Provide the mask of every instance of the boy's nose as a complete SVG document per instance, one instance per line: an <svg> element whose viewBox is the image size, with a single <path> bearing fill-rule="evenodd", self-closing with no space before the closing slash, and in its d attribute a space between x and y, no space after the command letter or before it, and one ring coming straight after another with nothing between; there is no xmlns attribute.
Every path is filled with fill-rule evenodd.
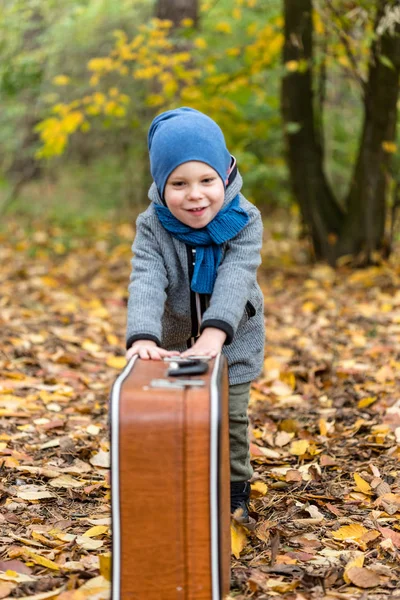
<svg viewBox="0 0 400 600"><path fill-rule="evenodd" d="M189 189L188 194L189 199L193 199L195 200L201 197L202 197L202 193L200 187L196 185L192 185Z"/></svg>

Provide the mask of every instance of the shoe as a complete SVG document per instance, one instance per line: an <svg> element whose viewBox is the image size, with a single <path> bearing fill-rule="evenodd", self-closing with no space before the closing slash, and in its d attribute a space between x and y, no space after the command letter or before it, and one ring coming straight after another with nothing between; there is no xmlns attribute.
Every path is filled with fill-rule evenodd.
<svg viewBox="0 0 400 600"><path fill-rule="evenodd" d="M250 491L251 487L248 481L242 482L231 482L230 494L231 500L231 514L236 514L239 518L239 520L245 522L249 521L249 503ZM241 512L238 512L240 508Z"/></svg>

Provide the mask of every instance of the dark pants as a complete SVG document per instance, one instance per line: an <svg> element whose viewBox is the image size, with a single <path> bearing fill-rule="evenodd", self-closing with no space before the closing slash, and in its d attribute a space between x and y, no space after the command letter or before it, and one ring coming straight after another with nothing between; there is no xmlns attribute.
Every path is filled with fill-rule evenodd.
<svg viewBox="0 0 400 600"><path fill-rule="evenodd" d="M253 470L250 463L250 457L248 428L249 422L247 413L249 401L250 386L250 382L229 386L229 422L230 454L231 482L245 481L249 480L253 474Z"/></svg>

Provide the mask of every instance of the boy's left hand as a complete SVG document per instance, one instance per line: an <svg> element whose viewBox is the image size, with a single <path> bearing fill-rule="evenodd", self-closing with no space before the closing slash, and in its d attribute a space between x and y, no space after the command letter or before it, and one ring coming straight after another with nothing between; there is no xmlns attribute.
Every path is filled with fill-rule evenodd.
<svg viewBox="0 0 400 600"><path fill-rule="evenodd" d="M200 336L199 338L192 347L181 354L183 358L189 357L193 355L215 357L221 351L227 335L220 329L211 327L207 327Z"/></svg>

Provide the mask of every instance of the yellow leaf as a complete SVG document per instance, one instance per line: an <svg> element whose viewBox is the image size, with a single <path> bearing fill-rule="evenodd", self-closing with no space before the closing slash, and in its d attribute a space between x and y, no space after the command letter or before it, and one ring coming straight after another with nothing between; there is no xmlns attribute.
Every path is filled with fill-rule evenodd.
<svg viewBox="0 0 400 600"><path fill-rule="evenodd" d="M58 570L60 569L59 565L58 565L54 562L33 552L27 548L24 548L24 554L28 556L33 562L47 568L54 570Z"/></svg>
<svg viewBox="0 0 400 600"><path fill-rule="evenodd" d="M361 399L358 403L358 408L364 408L369 406L374 403L377 399L377 396L372 396L374 397L368 397Z"/></svg>
<svg viewBox="0 0 400 600"><path fill-rule="evenodd" d="M358 491L360 491L366 494L370 494L372 493L370 484L363 479L358 473L354 473L354 478ZM359 566L361 565L356 565Z"/></svg>
<svg viewBox="0 0 400 600"><path fill-rule="evenodd" d="M306 301L302 306L302 311L306 313L310 313L315 311L317 309L317 305L314 302L310 301Z"/></svg>
<svg viewBox="0 0 400 600"><path fill-rule="evenodd" d="M117 369L122 369L126 366L126 361L125 357L121 356L109 356L106 361L107 366Z"/></svg>
<svg viewBox="0 0 400 600"><path fill-rule="evenodd" d="M295 60L289 60L285 65L287 70L291 72L294 72L298 70L299 62Z"/></svg>
<svg viewBox="0 0 400 600"><path fill-rule="evenodd" d="M267 486L264 482L260 481L256 481L255 483L251 484L251 497L254 498L259 498L265 496L268 490Z"/></svg>
<svg viewBox="0 0 400 600"><path fill-rule="evenodd" d="M356 540L365 534L368 530L360 524L353 523L342 527L337 530L332 532L332 537L337 540L347 541L348 540Z"/></svg>
<svg viewBox="0 0 400 600"><path fill-rule="evenodd" d="M355 556L347 563L343 576L344 580L348 584L352 583L347 574L347 571L353 567L363 567L364 563L364 554L360 552L357 552Z"/></svg>
<svg viewBox="0 0 400 600"><path fill-rule="evenodd" d="M189 18L184 18L186 19L182 19L180 24L181 24L182 27L191 27L195 24L194 23L193 19Z"/></svg>
<svg viewBox="0 0 400 600"><path fill-rule="evenodd" d="M325 436L326 436L328 431L327 424L326 420L324 418L320 418L318 424L319 424L320 434L320 435Z"/></svg>
<svg viewBox="0 0 400 600"><path fill-rule="evenodd" d="M99 556L100 570L100 575L102 575L107 581L111 581L111 553L106 553L104 554L100 554Z"/></svg>
<svg viewBox="0 0 400 600"><path fill-rule="evenodd" d="M247 542L247 533L244 527L234 520L231 520L231 551L234 556L238 559L242 550L246 546Z"/></svg>
<svg viewBox="0 0 400 600"><path fill-rule="evenodd" d="M232 30L231 26L228 22L224 21L220 21L222 22L217 23L215 27L215 30L222 33L226 33L228 34L232 32Z"/></svg>
<svg viewBox="0 0 400 600"><path fill-rule="evenodd" d="M205 39L200 37L199 37L194 40L194 45L196 48L203 49L207 48L207 43Z"/></svg>
<svg viewBox="0 0 400 600"><path fill-rule="evenodd" d="M64 86L66 85L70 82L70 78L68 76L64 75L59 75L53 78L53 82L54 84L60 86Z"/></svg>
<svg viewBox="0 0 400 600"><path fill-rule="evenodd" d="M108 527L99 525L98 526L94 526L92 527L83 534L83 536L89 537L89 538L104 534L108 531Z"/></svg>
<svg viewBox="0 0 400 600"><path fill-rule="evenodd" d="M391 154L396 152L397 148L397 146L394 142L390 141L383 141L382 144L381 144L384 151Z"/></svg>
<svg viewBox="0 0 400 600"><path fill-rule="evenodd" d="M304 455L307 451L309 446L309 442L306 440L301 440L297 441L293 441L291 444L289 452L294 455L296 456L300 456Z"/></svg>

